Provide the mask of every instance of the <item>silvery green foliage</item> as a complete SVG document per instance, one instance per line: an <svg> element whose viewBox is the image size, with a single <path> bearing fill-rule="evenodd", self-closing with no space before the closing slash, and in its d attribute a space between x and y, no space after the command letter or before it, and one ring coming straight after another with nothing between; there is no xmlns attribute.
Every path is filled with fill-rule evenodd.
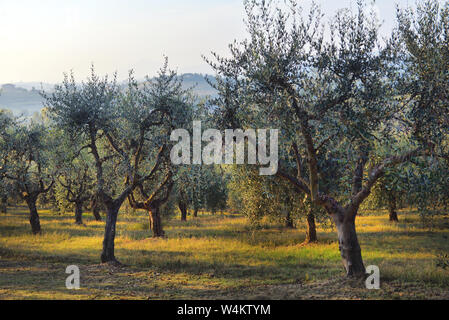
<svg viewBox="0 0 449 320"><path fill-rule="evenodd" d="M406 110L406 117L413 125L413 135L422 142L433 144L437 152L447 152L449 127L449 2L445 0L444 4L436 0L418 1L416 7L398 11L398 16L400 36L403 41L403 62L405 70L405 87L412 100Z"/></svg>
<svg viewBox="0 0 449 320"><path fill-rule="evenodd" d="M430 37L432 41L424 42L437 49L432 65L438 72L437 80L429 82L422 76L420 82L433 92L431 106L420 109L421 116L407 105L420 105L411 83L412 78L419 78L421 69L428 70L426 66L417 66L418 58L411 64L413 52L404 53L402 45L403 39L397 31L389 39L381 40L378 34L380 24L374 11L367 10L364 1L357 1L357 10L342 9L325 25L319 8L314 5L305 15L295 0L285 6L276 1L246 0L248 38L240 42L236 41L230 45L230 58L225 58L213 53L213 59L206 59L216 72L218 81L215 85L221 96L216 100L218 117L228 125L270 127L279 128L283 155L282 169L295 176L298 167L290 147L293 143L297 144L302 165L301 175L306 184L313 185L311 179L318 179L318 192L331 195L343 203L350 203L354 192L353 184L356 166L381 161L378 146L390 146L396 143L394 136L399 131L410 141L409 148L426 147L428 141L418 140L417 127L425 126L420 132L433 132L433 127L446 128L447 121L444 116L438 116L434 110L438 109L441 115L443 106L447 108L448 63L447 52L447 8L438 14L427 14L426 20L437 32L430 35L431 28L418 28L410 26L403 22L400 30L414 30L408 41ZM315 150L316 170L310 166L310 145ZM429 1L426 6L434 9L436 1ZM329 41L324 38L325 32L330 34ZM398 146L395 151L407 151ZM362 182L368 178L362 175Z"/></svg>
<svg viewBox="0 0 449 320"><path fill-rule="evenodd" d="M8 196L12 195L13 188L13 184L11 180L6 178L7 171L10 165L10 157L9 153L13 146L13 137L16 123L15 119L11 113L5 110L0 110L0 199L8 198Z"/></svg>
<svg viewBox="0 0 449 320"><path fill-rule="evenodd" d="M32 123L16 123L4 132L3 138L7 145L6 154L4 158L4 176L15 185L22 196L26 197L30 196L35 197L40 194L48 191L48 187L52 185L54 173L49 166L51 155L51 151L55 143L49 130L45 125Z"/></svg>
<svg viewBox="0 0 449 320"><path fill-rule="evenodd" d="M63 212L74 209L75 202L82 203L84 207L93 198L95 189L95 163L91 154L89 154L88 150L83 148L80 139L74 139L69 137L61 130L54 130L53 133L58 142L52 154L51 165L57 173L54 193L55 203L58 211Z"/></svg>
<svg viewBox="0 0 449 320"><path fill-rule="evenodd" d="M214 54L215 60L207 60L217 73L217 88L220 93L217 112L223 121L229 118L228 125L271 127L280 129L284 171L294 171L296 165L291 149L292 143L296 143L304 162L303 174L306 181L310 174L307 169L307 149L301 130L302 125L306 123L316 149L320 179L319 183L321 191L332 194L347 202L350 197L350 183L356 163L362 157L367 158L370 153L374 152L373 141L383 139L387 144L390 128L393 124L393 115L401 103L395 99L394 80L400 70L393 62L397 55L391 42L383 43L378 39L379 23L374 13L368 13L363 3L359 1L357 11L340 10L327 27L323 24L320 9L314 5L306 15L295 1L289 2L288 9L280 9L275 1L245 1L247 16L247 29L249 33L248 39L230 44L231 58L224 58ZM329 41L324 40L325 29L332 34Z"/></svg>
<svg viewBox="0 0 449 320"><path fill-rule="evenodd" d="M147 175L149 170L155 163L156 156L160 147L168 144L167 138L171 129L181 124L185 115L189 110L191 100L189 94L181 88L181 82L175 72L168 70L167 61L155 79L147 79L143 84L136 81L131 70L127 85L123 88L118 87L115 75L111 80L97 76L93 68L90 76L86 82L76 83L73 75L66 75L62 84L55 87L55 91L50 95L45 95L50 115L55 124L74 140L81 141L78 150L87 149L94 158L96 165L97 192L101 193L110 199L117 197L125 198L133 183Z"/></svg>
<svg viewBox="0 0 449 320"><path fill-rule="evenodd" d="M449 163L446 159L442 159L438 157L429 157L429 158L413 162L405 169L406 187L405 193L409 207L417 208L419 214L424 224L428 227L433 227L433 217L449 213L449 171L447 170Z"/></svg>

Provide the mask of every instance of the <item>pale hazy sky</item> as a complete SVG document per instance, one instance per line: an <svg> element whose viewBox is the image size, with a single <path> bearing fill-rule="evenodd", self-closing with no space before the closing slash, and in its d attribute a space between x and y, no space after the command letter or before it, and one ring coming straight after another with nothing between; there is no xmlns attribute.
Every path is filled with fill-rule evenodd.
<svg viewBox="0 0 449 320"><path fill-rule="evenodd" d="M201 54L209 55L211 50L221 53L227 53L227 45L235 39L241 39L245 36L243 4L241 0L63 0L0 0L0 83L27 81L49 82L54 83L62 80L62 73L73 69L78 80L84 79L88 73L90 64L94 63L97 71L101 74L117 72L120 80L126 78L128 70L133 68L137 76L154 75L162 63L164 54L169 57L170 66L181 72L210 72L208 65L201 59ZM395 17L395 2L404 7L414 0L377 0L375 4L381 18L385 23L383 29L385 33L393 26ZM355 6L352 0L317 0L327 16L342 7ZM299 1L309 4L309 0Z"/></svg>

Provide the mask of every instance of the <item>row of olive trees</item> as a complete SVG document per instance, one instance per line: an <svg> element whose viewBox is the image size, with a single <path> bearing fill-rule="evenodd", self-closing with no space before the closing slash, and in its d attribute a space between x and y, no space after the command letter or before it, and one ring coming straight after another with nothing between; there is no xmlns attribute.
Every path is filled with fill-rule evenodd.
<svg viewBox="0 0 449 320"><path fill-rule="evenodd" d="M101 260L105 262L116 262L114 251L117 215L124 201L128 199L132 207L148 210L154 234L158 236L163 234L161 226L159 207L166 201L176 180L180 180L176 169L170 165L169 152L169 140L171 129L186 127L190 121L195 100L190 91L182 89L181 79L174 72L169 70L166 63L156 78L139 84L130 72L128 84L124 89L113 79L97 77L93 69L86 82L76 83L73 75L66 75L63 82L50 94L44 94L46 107L42 121L20 120L2 111L0 119L2 123L0 132L1 158L0 170L2 203L5 208L8 183L12 184L29 207L32 232L38 234L41 230L37 206L38 198L51 190L56 203L64 207L74 207L76 222L82 225L82 209L91 201L92 210L98 215L98 207L104 207L106 212L105 230ZM178 183L177 195L181 193L184 183Z"/></svg>
<svg viewBox="0 0 449 320"><path fill-rule="evenodd" d="M310 227L314 226L316 214L325 210L336 225L341 256L348 275L363 275L365 271L355 225L358 210L381 180L386 181L392 169L417 160L425 168L433 160L448 159L449 102L449 2L442 8L436 0L421 2L415 10L398 11L398 25L388 40L381 40L378 31L380 26L374 11L370 13L360 0L356 12L340 10L327 27L323 22L319 8L313 4L306 18L294 0L278 9L273 1L246 0L248 40L231 44L229 59L214 54L215 60L206 60L216 72L216 80L213 84L220 94L212 103L217 126L225 128L278 128L281 132L279 169L276 177L264 179L238 172L244 209L256 217L267 212L275 212L272 204L282 204L282 210L300 211L307 215ZM197 168L171 167L168 157L170 131L176 128L188 128L192 119L196 117L193 105L197 102L188 91L184 90L178 77L164 65L157 79L140 84L130 75L128 85L123 89L114 79L100 78L93 72L86 82L77 84L71 74L50 94L45 96L48 109L49 127L34 123L16 125L3 115L7 127L14 128L14 134L2 129L2 155L0 171L2 181L12 181L29 206L33 233L40 230L35 200L57 183L74 203L90 198L102 204L107 212L101 261L115 263L114 244L119 208L127 199L133 207L149 210L153 228L160 234L160 207L174 189L182 216L186 218L188 203L192 204L195 212L208 201L218 207L223 206L226 194L218 175L211 171L205 175ZM416 193L426 197L418 175ZM438 178L427 179L433 187ZM196 180L205 182L197 187Z"/></svg>
<svg viewBox="0 0 449 320"><path fill-rule="evenodd" d="M72 76L66 76L62 84L56 87L54 93L45 97L50 116L56 127L77 146L75 153L79 154L85 149L93 159L95 195L106 207L106 221L101 261L116 263L114 248L117 217L121 206L127 198L134 207L149 210L154 232L160 233L159 207L166 201L173 185L172 177L173 173L168 157L170 131L175 128L184 127L190 118L193 100L190 94L182 88L181 81L174 72L169 71L166 63L156 78L140 84L130 75L127 87L122 90L117 84L115 79L100 79L93 70L87 82L78 85ZM138 189L140 194L135 194Z"/></svg>
<svg viewBox="0 0 449 320"><path fill-rule="evenodd" d="M278 176L288 182L300 198L306 197L312 204L325 210L336 225L341 256L347 275L364 275L365 269L357 236L355 222L359 209L378 182L391 168L416 159L446 157L449 125L449 2L442 7L437 0L429 0L418 4L416 10L398 11L398 26L389 39L383 41L378 34L380 24L374 11L370 13L362 1L358 1L357 11L340 10L327 27L322 23L320 9L314 5L306 18L295 1L291 1L287 11L282 7L277 8L273 1L246 0L248 40L231 43L229 59L214 54L214 59L206 59L215 71L217 79L215 86L219 93L216 112L221 124L233 128L277 128L282 132ZM408 143L397 143L398 134Z"/></svg>

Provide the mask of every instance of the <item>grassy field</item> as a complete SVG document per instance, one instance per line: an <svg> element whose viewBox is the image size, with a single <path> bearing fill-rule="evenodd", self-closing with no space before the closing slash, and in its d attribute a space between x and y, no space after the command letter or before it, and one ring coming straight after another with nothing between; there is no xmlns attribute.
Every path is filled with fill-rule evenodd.
<svg viewBox="0 0 449 320"><path fill-rule="evenodd" d="M381 275L381 290L367 290L362 281L345 279L340 259L334 229L320 226L318 231L319 243L301 247L304 236L304 225L294 230L285 229L278 225L266 223L264 229L252 230L244 217L232 215L201 215L186 222L175 219L165 222L166 239L151 239L145 212L134 215L120 214L116 242L116 256L124 264L122 268L99 264L104 223L95 221L85 213L85 226L76 226L71 215L59 216L44 210L40 211L43 234L36 236L31 235L26 207L10 208L8 215L0 215L0 299L266 299L449 299L449 270L438 267L439 255L449 252L449 220L448 216L435 218L435 226L431 231L423 225L416 213L400 212L400 223L391 224L384 212L369 215L365 213L356 220L365 264L379 266ZM69 265L78 265L81 272L81 290L67 290L65 286L65 268Z"/></svg>

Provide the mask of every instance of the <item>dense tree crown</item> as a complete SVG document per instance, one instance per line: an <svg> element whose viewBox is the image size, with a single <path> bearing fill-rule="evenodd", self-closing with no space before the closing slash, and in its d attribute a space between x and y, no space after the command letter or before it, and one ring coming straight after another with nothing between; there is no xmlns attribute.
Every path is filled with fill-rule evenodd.
<svg viewBox="0 0 449 320"><path fill-rule="evenodd" d="M216 72L218 81L215 86L219 91L217 116L229 126L269 127L280 128L283 134L283 164L278 172L301 196L306 195L313 204L323 207L329 214L337 226L341 254L348 275L360 275L365 273L355 229L355 219L359 208L379 179L392 167L421 156L444 156L443 147L447 138L447 118L436 114L447 114L448 57L447 47L448 5L440 10L438 1L430 1L418 6L416 14L408 11L398 13L399 31L385 41L381 41L378 32L380 24L374 12L369 12L363 2L359 0L356 12L341 9L327 26L323 24L320 9L314 5L305 17L295 1L290 1L287 10L277 7L274 1L245 1L249 39L230 44L230 58L223 58L214 53L214 59L206 59ZM398 137L407 142L399 143Z"/></svg>

